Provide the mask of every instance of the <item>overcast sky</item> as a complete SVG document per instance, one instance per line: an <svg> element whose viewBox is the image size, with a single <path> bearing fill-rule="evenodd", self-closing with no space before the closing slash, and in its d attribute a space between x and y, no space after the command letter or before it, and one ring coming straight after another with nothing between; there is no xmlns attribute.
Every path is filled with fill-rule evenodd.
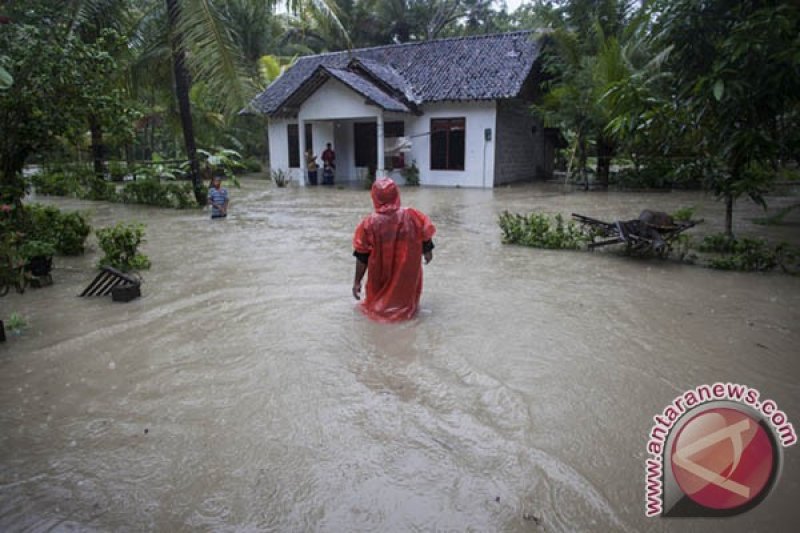
<svg viewBox="0 0 800 533"><path fill-rule="evenodd" d="M524 0L506 0L506 4L509 12L513 12L519 5L523 3ZM502 0L498 1L499 0L495 0L495 2L498 6L502 4Z"/></svg>

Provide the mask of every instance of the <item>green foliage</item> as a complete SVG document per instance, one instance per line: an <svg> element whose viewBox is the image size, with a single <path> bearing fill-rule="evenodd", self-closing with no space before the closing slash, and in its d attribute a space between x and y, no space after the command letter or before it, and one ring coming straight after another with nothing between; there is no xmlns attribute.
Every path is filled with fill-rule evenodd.
<svg viewBox="0 0 800 533"><path fill-rule="evenodd" d="M291 176L282 169L273 169L270 173L270 179L274 182L276 186L282 188L287 186L291 181Z"/></svg>
<svg viewBox="0 0 800 533"><path fill-rule="evenodd" d="M411 165L406 167L402 169L401 173L405 180L406 186L419 186L420 184L419 169L416 164L416 161L413 161Z"/></svg>
<svg viewBox="0 0 800 533"><path fill-rule="evenodd" d="M35 188L37 194L61 196L81 197L83 194L83 184L75 173L58 170L53 172L41 172L30 177L30 182Z"/></svg>
<svg viewBox="0 0 800 533"><path fill-rule="evenodd" d="M139 178L125 183L118 192L116 183L98 179L85 167L64 168L35 175L30 179L38 193L77 197L82 199L141 204L162 207L185 209L197 206L190 183L175 181L175 174L182 172L165 165L157 164L140 166L135 172ZM166 176L168 181L162 181L161 176Z"/></svg>
<svg viewBox="0 0 800 533"><path fill-rule="evenodd" d="M39 241L48 243L54 247L56 253L63 255L79 255L84 253L86 240L91 230L85 214L78 211L68 212L62 212L56 207L39 204L27 204L24 208L24 215L21 230L24 235L24 241Z"/></svg>
<svg viewBox="0 0 800 533"><path fill-rule="evenodd" d="M103 228L96 231L99 245L105 255L98 263L98 267L109 266L116 268L124 272L150 269L151 263L147 256L138 252L138 247L144 242L145 226L137 223L127 224L121 222L114 226Z"/></svg>
<svg viewBox="0 0 800 533"><path fill-rule="evenodd" d="M674 213L670 214L674 221L678 222L683 221L691 221L696 209L694 206L688 206L677 209Z"/></svg>
<svg viewBox="0 0 800 533"><path fill-rule="evenodd" d="M119 195L122 202L183 209L197 206L194 197L191 183L185 182L163 182L156 178L145 177L125 184Z"/></svg>
<svg viewBox="0 0 800 533"><path fill-rule="evenodd" d="M16 207L2 203L0 207L0 296L5 296L13 285L19 293L24 292L25 282L24 270L25 258L19 253L19 248L23 235L16 228Z"/></svg>
<svg viewBox="0 0 800 533"><path fill-rule="evenodd" d="M237 151L231 149L217 148L215 152L210 152L200 149L196 152L204 160L203 165L209 178L213 176L223 176L229 180L235 187L239 188L240 184L235 174L244 167L241 161L242 157Z"/></svg>
<svg viewBox="0 0 800 533"><path fill-rule="evenodd" d="M24 316L17 312L12 312L6 325L6 326L10 332L16 335L21 334L23 330L27 329L29 326Z"/></svg>
<svg viewBox="0 0 800 533"><path fill-rule="evenodd" d="M683 127L673 131L692 142L685 143L697 160L704 162L706 187L727 201L726 233L731 234L732 200L745 194L764 206L763 194L775 174L766 170L783 153L796 153L798 139L795 127L785 127L796 120L800 98L800 71L796 67L800 51L800 43L797 38L800 25L800 7L795 4L776 0L745 2L734 0L716 0L698 3L694 0L658 0L651 5L657 17L653 32L657 46L671 49L668 65L673 75L665 91L680 108Z"/></svg>
<svg viewBox="0 0 800 533"><path fill-rule="evenodd" d="M554 217L544 214L532 213L526 216L518 214L514 214L504 211L499 217L498 222L503 234L503 243L550 249L580 249L589 239L573 221L565 222L560 213Z"/></svg>
<svg viewBox="0 0 800 533"><path fill-rule="evenodd" d="M56 144L60 136L76 139L86 131L87 118L91 115L108 119L106 127L123 129L131 126L131 116L122 101L122 94L108 83L118 66L108 51L119 44L119 36L111 30L105 30L91 43L83 42L79 35L65 31L66 22L57 17L48 24L34 25L17 22L2 25L0 33L0 48L13 60L4 62L3 66L14 79L12 86L0 92L0 122L4 130L0 138L0 181L6 202L18 202L24 192L21 170L27 159L32 153L46 149Z"/></svg>
<svg viewBox="0 0 800 533"><path fill-rule="evenodd" d="M241 163L242 167L240 172L253 173L259 173L262 171L263 167L261 163L258 159L252 157L245 159Z"/></svg>
<svg viewBox="0 0 800 533"><path fill-rule="evenodd" d="M31 240L27 240L19 247L19 253L27 260L36 257L50 257L56 254L56 248L52 243L45 241Z"/></svg>
<svg viewBox="0 0 800 533"><path fill-rule="evenodd" d="M800 255L798 250L784 243L773 245L762 239L741 238L737 239L725 234L713 234L705 237L698 247L698 251L717 254L716 258L711 256L707 263L709 267L722 270L751 271L770 271L779 267L785 271L798 271Z"/></svg>

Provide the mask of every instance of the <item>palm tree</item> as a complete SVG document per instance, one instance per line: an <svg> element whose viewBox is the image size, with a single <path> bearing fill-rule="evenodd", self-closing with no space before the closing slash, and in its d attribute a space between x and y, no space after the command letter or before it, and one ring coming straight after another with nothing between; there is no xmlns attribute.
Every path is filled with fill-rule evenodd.
<svg viewBox="0 0 800 533"><path fill-rule="evenodd" d="M537 109L547 124L571 131L574 137L573 154L577 157L581 179L588 189L588 182L585 172L589 141L594 140L597 162L596 173L601 186L608 186L611 160L616 150L614 139L606 129L611 118L607 104L602 101L610 85L624 75L621 42L631 35L630 1L624 0L576 0L566 4L563 8L554 10L548 5L543 6L541 18L551 20L555 28L544 34L542 40L549 52L545 69L550 76L549 91Z"/></svg>
<svg viewBox="0 0 800 533"><path fill-rule="evenodd" d="M235 112L242 108L254 91L252 80L247 74L232 28L226 26L223 13L220 9L224 2L215 3L210 0L165 0L172 53L176 97L180 114L186 152L190 167L190 174L198 203L205 202L196 154L196 146L191 113L190 92L191 84L190 69L196 78L207 83L211 94L216 96L216 103L226 112ZM332 0L286 0L285 6L293 11L307 9L324 15L346 35L346 32L339 21ZM251 0L273 6L275 0ZM191 57L186 55L191 50Z"/></svg>

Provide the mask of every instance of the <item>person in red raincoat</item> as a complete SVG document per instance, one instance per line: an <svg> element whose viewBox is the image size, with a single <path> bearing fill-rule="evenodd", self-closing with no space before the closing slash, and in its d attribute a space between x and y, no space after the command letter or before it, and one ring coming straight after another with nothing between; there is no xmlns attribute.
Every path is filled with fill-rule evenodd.
<svg viewBox="0 0 800 533"><path fill-rule="evenodd" d="M366 296L360 307L368 317L378 321L391 322L411 319L417 311L422 289L422 257L428 264L432 259L433 242L432 238L436 230L428 217L415 209L401 207L399 190L392 179L377 179L370 190L375 212L366 217L357 227L353 239L354 255L356 259L355 277L352 292L357 301L361 299L361 288L363 276L367 273Z"/></svg>

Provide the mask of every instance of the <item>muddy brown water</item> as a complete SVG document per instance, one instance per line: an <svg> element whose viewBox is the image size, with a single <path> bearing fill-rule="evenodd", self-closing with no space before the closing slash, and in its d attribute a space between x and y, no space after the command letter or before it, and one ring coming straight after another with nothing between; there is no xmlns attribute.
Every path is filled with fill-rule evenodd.
<svg viewBox="0 0 800 533"><path fill-rule="evenodd" d="M586 214L602 218L634 218L643 206L668 211L693 204L708 222L694 234L719 230L723 205L697 192L564 194L557 186L524 186L488 191L452 189L403 189L403 201L428 213L438 228L434 261L426 269L421 314L413 321L397 325L375 325L356 312L349 292L352 278L351 231L371 205L365 191L272 189L262 181L247 181L233 196L230 219L212 222L205 213L44 198L60 207L92 209L95 227L126 219L145 221L152 269L144 274L143 298L127 304L75 297L93 276L94 248L82 258L57 258L54 286L0 299L0 315L22 312L30 329L0 346L0 530L443 531L498 531L793 530L799 520L800 448L787 448L780 484L764 503L745 515L722 521L645 519L644 512L645 442L653 419L677 394L703 383L730 381L757 387L800 425L799 279L788 276L718 272L671 262L630 260L611 253L546 251L502 245L495 218L504 209ZM770 229L748 223L761 213L750 203L737 205L737 226L743 231L797 241L797 224ZM772 199L777 208L793 199Z"/></svg>

